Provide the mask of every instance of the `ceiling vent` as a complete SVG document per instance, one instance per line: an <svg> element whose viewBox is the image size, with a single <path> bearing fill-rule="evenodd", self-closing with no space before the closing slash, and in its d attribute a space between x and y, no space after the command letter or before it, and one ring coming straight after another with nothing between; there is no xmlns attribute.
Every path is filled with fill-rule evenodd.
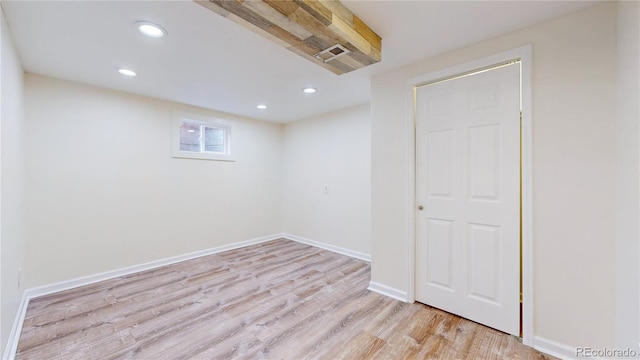
<svg viewBox="0 0 640 360"><path fill-rule="evenodd" d="M339 57L347 54L351 51L339 44L330 47L322 51L315 54L314 57L322 62L326 63Z"/></svg>

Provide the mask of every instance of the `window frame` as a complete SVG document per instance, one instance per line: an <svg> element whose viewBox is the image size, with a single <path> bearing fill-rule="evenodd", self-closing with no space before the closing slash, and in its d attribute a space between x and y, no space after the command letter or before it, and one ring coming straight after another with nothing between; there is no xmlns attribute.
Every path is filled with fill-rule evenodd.
<svg viewBox="0 0 640 360"><path fill-rule="evenodd" d="M174 111L172 123L172 157L177 158L197 159L223 161L235 161L234 153L232 152L233 148L235 132L235 122L210 116L200 114L190 113L182 111ZM183 123L187 123L223 129L224 131L224 152L190 151L184 151L180 149L180 130ZM200 149L204 149L203 145Z"/></svg>

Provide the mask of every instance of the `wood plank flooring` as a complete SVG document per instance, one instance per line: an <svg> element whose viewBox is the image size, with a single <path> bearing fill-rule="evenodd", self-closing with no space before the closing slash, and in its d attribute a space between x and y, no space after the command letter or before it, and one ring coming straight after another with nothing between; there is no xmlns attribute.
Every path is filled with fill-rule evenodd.
<svg viewBox="0 0 640 360"><path fill-rule="evenodd" d="M368 263L284 239L274 241L195 259L34 299L29 304L15 359L304 359L552 359L547 356L521 344L516 338L422 304L406 304L366 290L371 273Z"/></svg>

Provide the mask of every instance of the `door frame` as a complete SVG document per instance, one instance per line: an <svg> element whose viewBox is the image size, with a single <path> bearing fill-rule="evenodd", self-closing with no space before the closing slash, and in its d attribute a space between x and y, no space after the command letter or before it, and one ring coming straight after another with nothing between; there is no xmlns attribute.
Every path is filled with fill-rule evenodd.
<svg viewBox="0 0 640 360"><path fill-rule="evenodd" d="M416 240L417 213L416 208L416 148L415 89L422 84L436 80L449 78L490 67L497 64L519 59L521 63L521 97L522 111L521 134L521 220L522 246L521 250L522 258L521 262L522 274L522 322L523 344L533 347L534 330L533 325L534 321L533 244L533 218L532 137L532 45L528 44L520 47L462 64L436 71L412 78L406 82L408 115L406 120L407 136L408 181L407 188L407 227L409 238L407 269L408 276L407 293L407 302L415 302Z"/></svg>

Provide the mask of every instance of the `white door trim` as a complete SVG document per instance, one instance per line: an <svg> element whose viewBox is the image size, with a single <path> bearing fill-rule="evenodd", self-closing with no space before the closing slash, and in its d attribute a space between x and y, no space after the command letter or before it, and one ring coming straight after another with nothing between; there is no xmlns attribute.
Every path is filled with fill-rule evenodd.
<svg viewBox="0 0 640 360"><path fill-rule="evenodd" d="M533 321L534 317L533 294L533 234L532 161L532 45L528 44L514 49L456 66L433 72L410 79L406 84L407 114L407 167L408 171L407 202L407 226L409 237L407 272L408 276L407 293L407 302L415 302L415 294L416 204L416 184L415 127L414 88L423 83L453 76L484 68L511 60L521 59L522 113L522 156L521 160L522 172L522 282L523 300L523 344L533 347Z"/></svg>

